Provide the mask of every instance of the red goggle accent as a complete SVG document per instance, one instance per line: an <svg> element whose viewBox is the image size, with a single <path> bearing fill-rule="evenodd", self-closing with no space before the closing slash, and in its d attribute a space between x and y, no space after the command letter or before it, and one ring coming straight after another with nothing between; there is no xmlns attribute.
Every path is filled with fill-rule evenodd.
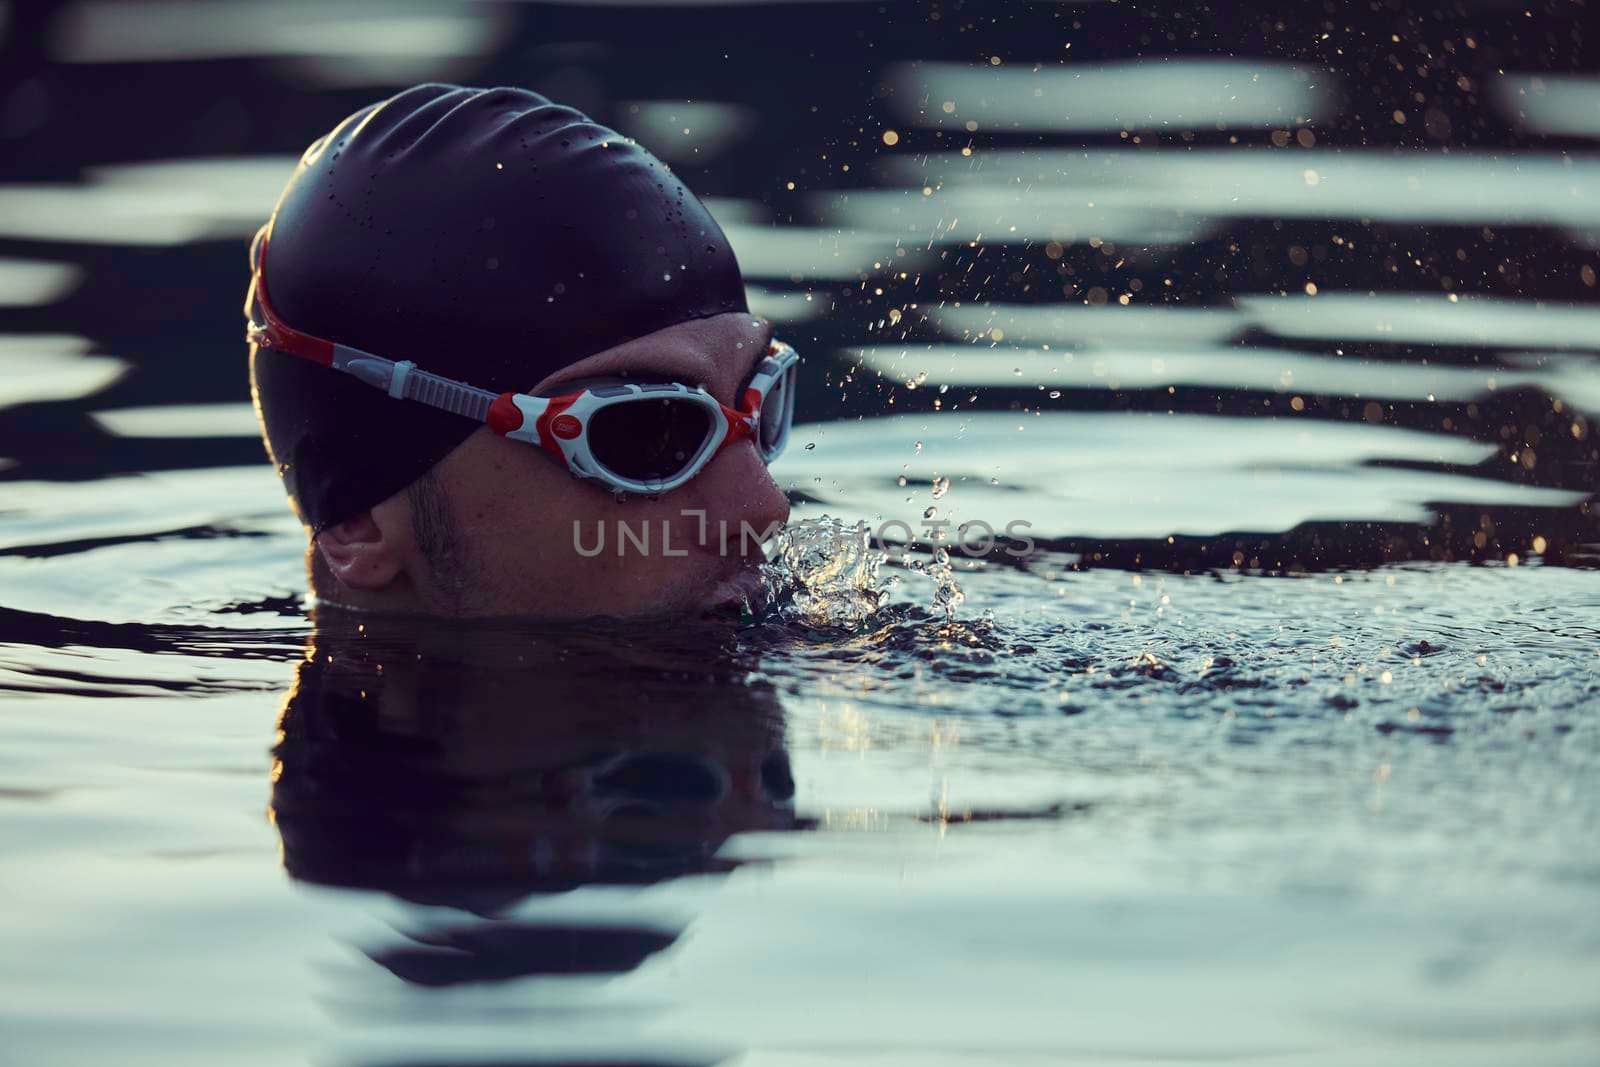
<svg viewBox="0 0 1600 1067"><path fill-rule="evenodd" d="M524 422L524 415L514 402L512 393L504 393L491 403L486 422L490 429L495 433L502 436L520 429Z"/></svg>
<svg viewBox="0 0 1600 1067"><path fill-rule="evenodd" d="M565 465L569 465L565 455L557 442L558 437L569 440L581 435L582 426L578 419L564 413L582 394L574 393L550 398L547 407L535 423L536 432L543 448ZM576 432L560 433L554 424L563 419L561 429L572 431L575 426Z"/></svg>

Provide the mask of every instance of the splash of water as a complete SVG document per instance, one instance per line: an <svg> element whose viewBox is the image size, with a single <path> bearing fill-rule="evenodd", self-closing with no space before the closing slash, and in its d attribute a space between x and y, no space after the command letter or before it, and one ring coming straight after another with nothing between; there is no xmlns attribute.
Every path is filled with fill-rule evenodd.
<svg viewBox="0 0 1600 1067"><path fill-rule="evenodd" d="M864 521L853 524L825 515L790 524L767 547L768 560L763 569L767 615L812 626L857 628L873 620L899 581L898 575L880 579L880 569L888 556L872 546L872 533ZM905 568L928 579L935 586L929 610L950 624L966 598L957 581L947 548L936 543L930 559L907 558Z"/></svg>
<svg viewBox="0 0 1600 1067"><path fill-rule="evenodd" d="M824 515L814 520L801 520L786 527L768 547L768 559L763 571L770 611L784 619L814 626L859 627L876 613L887 597L887 584L879 581L879 569L886 556L872 547L870 532L865 522L848 525L841 520Z"/></svg>

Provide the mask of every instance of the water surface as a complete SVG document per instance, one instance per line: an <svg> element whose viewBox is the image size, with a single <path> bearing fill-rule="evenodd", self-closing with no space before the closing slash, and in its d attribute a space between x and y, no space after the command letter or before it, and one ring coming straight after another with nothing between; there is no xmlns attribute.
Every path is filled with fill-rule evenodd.
<svg viewBox="0 0 1600 1067"><path fill-rule="evenodd" d="M612 10L592 4L264 8L165 2L12 9L0 48L0 319L0 1028L18 1063L436 1063L1593 1063L1600 1046L1600 569L1594 99L1575 13L1471 4L1446 20L1370 12L1322 29L1274 10L1239 21L1108 5L1017 5L990 23L957 8L847 3ZM775 471L801 524L832 517L887 534L875 579L843 557L813 557L772 614L689 627L418 626L316 609L304 599L304 541L257 440L240 341L245 245L308 139L369 100L423 77L529 85L655 147L705 197L738 251L752 302L806 358L797 432ZM1019 531L981 557L962 550L961 526Z"/></svg>

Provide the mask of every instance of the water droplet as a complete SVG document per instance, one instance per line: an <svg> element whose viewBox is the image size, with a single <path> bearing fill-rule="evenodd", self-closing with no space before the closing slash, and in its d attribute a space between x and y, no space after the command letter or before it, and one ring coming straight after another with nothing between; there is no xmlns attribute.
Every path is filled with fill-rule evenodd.
<svg viewBox="0 0 1600 1067"><path fill-rule="evenodd" d="M932 497L937 500L947 493L950 487L950 481L949 477L934 476L932 484Z"/></svg>

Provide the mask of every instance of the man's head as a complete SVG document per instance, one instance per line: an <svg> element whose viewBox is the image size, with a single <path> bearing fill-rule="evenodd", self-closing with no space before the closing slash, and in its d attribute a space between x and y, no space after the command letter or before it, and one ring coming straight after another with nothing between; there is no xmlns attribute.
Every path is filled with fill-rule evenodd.
<svg viewBox="0 0 1600 1067"><path fill-rule="evenodd" d="M272 250L263 267L276 313L293 328L492 391L548 394L565 383L600 377L697 384L731 407L768 347L771 326L749 314L736 260L715 220L664 165L626 138L532 92L424 85L357 112L308 148L266 228ZM312 538L312 583L320 597L357 606L461 615L628 615L689 610L738 592L755 552L740 526L763 530L787 517L787 504L749 440L728 446L688 483L660 497L619 500L601 484L575 479L549 456L462 416L389 396L347 375L262 347L251 354L252 385L270 453ZM650 537L648 550L631 540L618 555L619 522ZM735 532L726 551L715 533L725 525Z"/></svg>

